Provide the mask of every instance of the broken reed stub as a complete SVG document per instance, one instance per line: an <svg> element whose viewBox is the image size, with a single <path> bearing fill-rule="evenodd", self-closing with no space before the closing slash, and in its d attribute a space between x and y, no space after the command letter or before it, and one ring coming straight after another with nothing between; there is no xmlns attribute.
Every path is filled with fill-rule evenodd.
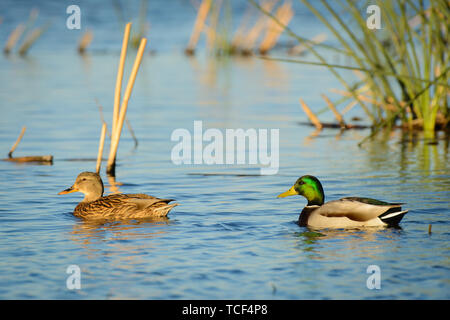
<svg viewBox="0 0 450 320"><path fill-rule="evenodd" d="M311 123L318 129L322 129L323 125L322 124L316 116L310 109L303 100L303 99L300 98L299 100L302 107L304 111L308 117Z"/></svg>
<svg viewBox="0 0 450 320"><path fill-rule="evenodd" d="M35 163L48 164L52 164L53 162L53 156L51 155L46 155L42 156L31 156L15 157L11 157L3 159L5 161L15 162L20 163Z"/></svg>

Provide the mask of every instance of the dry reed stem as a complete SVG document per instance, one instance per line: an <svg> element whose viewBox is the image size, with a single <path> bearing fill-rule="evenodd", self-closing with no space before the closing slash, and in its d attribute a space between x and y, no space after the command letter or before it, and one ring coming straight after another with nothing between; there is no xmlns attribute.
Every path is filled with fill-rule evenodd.
<svg viewBox="0 0 450 320"><path fill-rule="evenodd" d="M341 127L345 127L346 125L341 114L339 113L334 105L328 97L324 94L321 94L322 98L324 99L328 106L330 108L339 124Z"/></svg>
<svg viewBox="0 0 450 320"><path fill-rule="evenodd" d="M392 104L391 103L387 104L384 103L368 97L364 95L361 94L357 94L358 99L362 101L368 102L378 106L386 110L395 111L398 109ZM353 97L352 93L346 91L335 89L330 89L330 91L334 92L347 97Z"/></svg>
<svg viewBox="0 0 450 320"><path fill-rule="evenodd" d="M45 28L44 28L40 27L42 28L37 28L32 31L29 36L28 35L19 49L19 51L18 51L20 55L25 55L34 42L42 35L45 30Z"/></svg>
<svg viewBox="0 0 450 320"><path fill-rule="evenodd" d="M234 34L233 38L231 42L231 46L234 50L241 46L242 41L243 43L244 35L244 31L246 28L247 21L250 19L251 11L251 7L248 7L241 21L239 26Z"/></svg>
<svg viewBox="0 0 450 320"><path fill-rule="evenodd" d="M206 31L207 39L207 46L211 51L214 47L216 42L217 36L217 27L218 25L220 12L223 1L224 0L216 0L213 8L211 11L210 17L209 19L210 23L210 27L205 23L203 27L204 31Z"/></svg>
<svg viewBox="0 0 450 320"><path fill-rule="evenodd" d="M101 165L105 139L106 131L107 126L105 122L103 122L100 138L96 166L96 173L98 173L99 175L100 171Z"/></svg>
<svg viewBox="0 0 450 320"><path fill-rule="evenodd" d="M23 126L18 138L10 150L8 154L8 158L1 160L8 161L21 163L32 162L38 162L46 164L51 164L53 161L53 156L51 155L39 156L30 156L16 157L12 157L12 155L15 150L23 137L26 130L26 126Z"/></svg>
<svg viewBox="0 0 450 320"><path fill-rule="evenodd" d="M325 33L321 33L312 38L307 44L299 44L295 46L289 50L289 54L297 55L301 55L302 54L314 46L321 43L325 41L327 37Z"/></svg>
<svg viewBox="0 0 450 320"><path fill-rule="evenodd" d="M78 48L78 52L80 53L84 53L87 47L89 46L93 39L93 32L89 30L87 30L83 35L80 41Z"/></svg>
<svg viewBox="0 0 450 320"><path fill-rule="evenodd" d="M8 161L22 163L32 162L36 162L46 164L51 164L53 161L53 156L51 155L48 155L44 156L28 156L9 158L8 158L2 160Z"/></svg>
<svg viewBox="0 0 450 320"><path fill-rule="evenodd" d="M8 154L8 158L12 158L12 155L15 150L20 142L26 130L26 126L23 126L19 135L19 136L10 150Z"/></svg>
<svg viewBox="0 0 450 320"><path fill-rule="evenodd" d="M271 20L268 26L266 35L259 47L259 51L262 55L266 53L275 46L281 34L285 30L279 24L272 20ZM282 6L280 6L276 12L276 18L282 25L287 26L292 18L294 14L291 3L286 1Z"/></svg>
<svg viewBox="0 0 450 320"><path fill-rule="evenodd" d="M132 136L133 139L135 143L135 147L136 149L138 145L138 141L136 137L133 129L129 120L127 119L125 119L126 124L129 131Z"/></svg>
<svg viewBox="0 0 450 320"><path fill-rule="evenodd" d="M246 37L242 41L243 44L242 49L243 53L249 53L254 49L254 45L260 34L264 29L269 21L269 17L263 14L262 13L260 17L257 21L253 27L248 33ZM264 2L261 6L265 11L270 12L278 1L279 0L268 1Z"/></svg>
<svg viewBox="0 0 450 320"><path fill-rule="evenodd" d="M206 19L211 6L212 1L210 0L203 0L199 7L197 15L188 45L185 51L186 54L190 55L194 54L195 50L199 37L200 33L202 30L204 26L205 22Z"/></svg>
<svg viewBox="0 0 450 320"><path fill-rule="evenodd" d="M299 100L302 107L304 111L308 117L310 121L316 128L320 130L323 126L319 120L302 99L300 98Z"/></svg>
<svg viewBox="0 0 450 320"><path fill-rule="evenodd" d="M6 44L4 48L4 53L8 54L9 53L10 53L25 30L25 25L23 24L19 24L11 33L7 40Z"/></svg>
<svg viewBox="0 0 450 320"><path fill-rule="evenodd" d="M98 107L100 116L100 119L102 123L106 123L106 122L103 115L103 108L101 104L99 102L97 98L95 98L95 101ZM111 137L111 133L106 128L106 134L107 134L110 139Z"/></svg>
<svg viewBox="0 0 450 320"><path fill-rule="evenodd" d="M348 112L355 106L359 103L358 102L357 100L352 100L347 106L343 108L342 113L342 115L346 114Z"/></svg>
<svg viewBox="0 0 450 320"><path fill-rule="evenodd" d="M119 118L119 113L121 93L122 82L127 50L131 27L131 23L127 23L125 27L120 57L116 82L114 100L113 114L112 127L111 132L112 130L112 136L114 136L114 132L116 131L118 118Z"/></svg>
<svg viewBox="0 0 450 320"><path fill-rule="evenodd" d="M116 155L121 133L129 101L136 77L143 55L147 41L147 38L142 38L130 76L127 85L124 96L123 97L116 129L113 133L112 137L111 142L110 152L107 167L107 173L111 175L115 175L115 165Z"/></svg>

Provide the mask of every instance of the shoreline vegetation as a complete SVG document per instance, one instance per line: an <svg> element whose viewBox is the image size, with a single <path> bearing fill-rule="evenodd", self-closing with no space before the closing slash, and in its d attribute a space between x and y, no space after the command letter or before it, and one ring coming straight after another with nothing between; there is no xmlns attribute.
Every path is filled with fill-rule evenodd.
<svg viewBox="0 0 450 320"><path fill-rule="evenodd" d="M405 130L421 130L426 138L434 139L436 130L448 130L450 112L448 104L449 87L448 83L449 61L449 32L450 6L446 1L428 0L426 7L423 0L416 3L409 0L403 0L396 2L378 2L383 25L381 29L370 29L367 24L366 6L359 6L350 0L335 2L332 7L329 1L321 0L321 8L317 9L317 1L312 6L311 1L301 0L311 13L324 24L340 44L340 48L326 47L327 49L345 53L351 60L351 65L345 66L332 64L326 61L324 54L312 47L308 49L318 61L269 58L277 61L322 66L326 67L342 84L346 90L333 90L345 98L339 101L349 103L344 109L357 103L363 109L371 124L372 133L360 142L360 145L372 137L382 128L401 128ZM248 0L257 8L281 27L289 36L306 45L305 39L299 36L275 16L253 0ZM306 111L304 102L302 105L312 124L318 129L322 127L315 116L311 117L311 110ZM357 76L356 82L338 72L344 70L352 70ZM335 115L338 109L330 100L326 102ZM338 118L338 128L346 128ZM346 12L350 17L341 17L341 12ZM346 21L351 21L351 26L347 25Z"/></svg>

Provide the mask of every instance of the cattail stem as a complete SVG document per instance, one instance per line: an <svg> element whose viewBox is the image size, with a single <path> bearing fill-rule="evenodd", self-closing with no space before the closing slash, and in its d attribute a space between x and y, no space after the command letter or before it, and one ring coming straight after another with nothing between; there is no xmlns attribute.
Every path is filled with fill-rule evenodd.
<svg viewBox="0 0 450 320"><path fill-rule="evenodd" d="M340 128L345 128L345 126L346 126L342 116L337 110L333 103L330 100L325 94L322 94L321 96L326 102L329 108L330 108L339 124L342 127Z"/></svg>
<svg viewBox="0 0 450 320"><path fill-rule="evenodd" d="M260 54L265 54L271 49L275 46L281 34L285 29L279 25L274 21L270 21L268 26L266 35L260 45L259 50ZM276 19L285 27L288 25L294 14L290 2L286 2L276 11Z"/></svg>
<svg viewBox="0 0 450 320"><path fill-rule="evenodd" d="M117 122L119 117L119 113L121 93L122 81L123 75L126 56L131 27L131 23L127 23L125 27L124 35L122 45L116 82L114 101L113 113L112 128L112 136L116 130L117 126Z"/></svg>
<svg viewBox="0 0 450 320"><path fill-rule="evenodd" d="M103 122L100 138L99 145L98 153L97 158L96 169L96 173L100 173L101 164L104 146L104 144L106 132L107 125Z"/></svg>
<svg viewBox="0 0 450 320"><path fill-rule="evenodd" d="M88 30L83 34L78 47L78 52L81 54L85 52L86 50L86 49L92 41L93 39L93 35L92 31Z"/></svg>
<svg viewBox="0 0 450 320"><path fill-rule="evenodd" d="M258 38L260 34L264 29L268 21L268 17L265 15L261 15L260 17L254 25L250 30L245 38L242 42L242 54L251 54L255 43ZM271 12L271 11L274 6L279 0L273 0L271 1L267 1L262 4L262 8L267 12Z"/></svg>
<svg viewBox="0 0 450 320"><path fill-rule="evenodd" d="M133 129L129 120L127 119L125 119L126 124L129 131L135 143L135 147L136 149L138 145L138 141L136 137Z"/></svg>
<svg viewBox="0 0 450 320"><path fill-rule="evenodd" d="M7 157L12 158L12 155L15 150L20 142L26 130L26 126L23 126L20 134L18 138L10 150Z"/></svg>
<svg viewBox="0 0 450 320"><path fill-rule="evenodd" d="M46 155L44 156L27 156L10 158L2 159L2 160L19 163L28 163L32 162L42 164L51 165L53 162L53 156L51 155Z"/></svg>
<svg viewBox="0 0 450 320"><path fill-rule="evenodd" d="M325 41L327 37L325 33L322 33L314 37L308 42L302 43L297 45L289 50L289 54L298 55L300 55L304 53L308 50L312 48L312 47Z"/></svg>
<svg viewBox="0 0 450 320"><path fill-rule="evenodd" d="M112 134L111 144L109 157L107 167L107 174L115 176L115 165L116 155L121 133L129 101L136 77L143 55L147 41L144 37L141 41L134 64L130 75L122 102L120 110L119 117L116 128Z"/></svg>
<svg viewBox="0 0 450 320"><path fill-rule="evenodd" d="M7 40L6 44L4 48L4 53L6 54L10 53L25 30L25 25L23 24L19 24L11 33Z"/></svg>
<svg viewBox="0 0 450 320"><path fill-rule="evenodd" d="M200 33L202 30L204 26L205 22L206 19L211 6L212 0L203 0L198 10L198 11L194 26L188 45L185 51L186 54L190 55L194 54L195 50L199 37Z"/></svg>
<svg viewBox="0 0 450 320"><path fill-rule="evenodd" d="M313 125L318 129L322 129L323 126L319 120L306 104L301 98L299 100L302 107L304 111Z"/></svg>
<svg viewBox="0 0 450 320"><path fill-rule="evenodd" d="M26 38L21 46L18 51L21 56L25 55L30 48L37 40L48 28L48 23L46 26L34 29Z"/></svg>

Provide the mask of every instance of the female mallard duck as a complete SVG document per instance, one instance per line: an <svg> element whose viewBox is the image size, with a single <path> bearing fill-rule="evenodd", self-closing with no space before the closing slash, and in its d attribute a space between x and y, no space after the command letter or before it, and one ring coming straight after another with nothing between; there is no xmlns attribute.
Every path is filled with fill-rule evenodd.
<svg viewBox="0 0 450 320"><path fill-rule="evenodd" d="M396 226L409 210L401 211L401 203L390 203L368 198L352 197L348 197L324 203L324 194L322 186L320 182L316 177L310 175L306 175L299 178L293 186L287 191L279 195L278 198L294 195L302 195L308 200L308 204L304 208L299 217L299 222L300 226L308 226L314 228L353 228L373 226Z"/></svg>
<svg viewBox="0 0 450 320"><path fill-rule="evenodd" d="M78 175L73 186L57 194L66 194L74 192L80 192L85 195L84 199L75 208L74 215L86 219L134 219L154 217L161 217L166 216L171 209L179 204L168 204L174 199L161 199L144 194L114 194L103 197L104 187L99 174L91 172L83 172Z"/></svg>

